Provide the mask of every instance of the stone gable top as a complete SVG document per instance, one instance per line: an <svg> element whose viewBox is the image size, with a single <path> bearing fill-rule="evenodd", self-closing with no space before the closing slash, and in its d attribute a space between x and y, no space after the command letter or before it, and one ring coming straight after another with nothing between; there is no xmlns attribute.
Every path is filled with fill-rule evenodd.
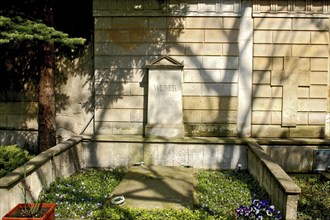
<svg viewBox="0 0 330 220"><path fill-rule="evenodd" d="M182 69L184 65L183 66L183 62L184 61L180 62L166 55L164 55L160 57L149 62L148 61L147 68L150 69Z"/></svg>

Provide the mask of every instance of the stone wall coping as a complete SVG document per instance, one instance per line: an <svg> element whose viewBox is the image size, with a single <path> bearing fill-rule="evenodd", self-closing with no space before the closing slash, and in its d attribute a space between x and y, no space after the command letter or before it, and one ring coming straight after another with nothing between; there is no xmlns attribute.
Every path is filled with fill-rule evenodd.
<svg viewBox="0 0 330 220"><path fill-rule="evenodd" d="M169 143L192 144L232 144L245 145L248 139L247 138L225 137L194 137L172 138L149 137L145 137L130 135L125 136L121 135L99 135L95 136L84 136L84 141L103 142L115 142L138 143Z"/></svg>
<svg viewBox="0 0 330 220"><path fill-rule="evenodd" d="M301 190L298 186L289 176L267 153L263 150L257 142L252 139L246 142L249 147L249 149L253 151L253 152L261 161L269 171L269 172L274 178L286 194L300 194Z"/></svg>
<svg viewBox="0 0 330 220"><path fill-rule="evenodd" d="M31 173L55 156L75 145L83 140L84 139L80 136L74 136L69 139L41 153L30 160L26 163L26 175L29 175ZM21 180L24 176L24 165L22 165L7 175L1 178L0 179L0 189L3 188L9 188L14 184Z"/></svg>
<svg viewBox="0 0 330 220"><path fill-rule="evenodd" d="M92 136L84 135L83 137L84 141L117 142L127 142L150 143L158 143L162 142L169 143L194 143L198 144L202 143L207 144L246 144L250 142L251 138L224 137L194 137L172 138L168 138L146 137L131 135L98 135ZM330 146L330 139L302 139L298 138L294 139L266 138L254 138L252 139L260 145L311 145Z"/></svg>
<svg viewBox="0 0 330 220"><path fill-rule="evenodd" d="M319 145L323 146L324 145L329 146L330 144L330 139L305 139L301 138L293 139L281 139L271 138L273 139L265 138L256 138L258 139L254 139L258 144L263 145Z"/></svg>

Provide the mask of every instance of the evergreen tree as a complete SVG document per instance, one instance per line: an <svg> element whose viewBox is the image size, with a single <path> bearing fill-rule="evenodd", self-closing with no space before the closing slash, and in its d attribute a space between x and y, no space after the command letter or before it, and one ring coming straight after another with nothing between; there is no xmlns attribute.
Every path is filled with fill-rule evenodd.
<svg viewBox="0 0 330 220"><path fill-rule="evenodd" d="M71 38L66 34L54 28L54 4L53 0L27 0L23 2L10 4L0 15L0 45L29 45L29 48L35 50L34 53L38 58L37 69L37 74L32 76L37 78L38 90L38 142L39 152L46 150L56 144L55 104L55 46L65 47L73 51L85 43L85 39L81 38ZM22 7L33 8L30 14L22 13L18 10Z"/></svg>

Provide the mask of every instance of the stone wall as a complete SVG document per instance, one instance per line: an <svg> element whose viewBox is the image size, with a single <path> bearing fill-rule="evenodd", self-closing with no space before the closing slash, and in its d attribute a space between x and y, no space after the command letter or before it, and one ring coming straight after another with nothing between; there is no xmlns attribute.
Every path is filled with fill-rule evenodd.
<svg viewBox="0 0 330 220"><path fill-rule="evenodd" d="M294 138L301 137L316 138L325 136L325 123L329 102L328 90L329 70L329 19L327 15L327 3L320 1L296 1L296 5L291 1L274 1L274 4L267 6L265 1L256 1L254 8L254 25L253 82L252 127L252 137L283 137Z"/></svg>
<svg viewBox="0 0 330 220"><path fill-rule="evenodd" d="M319 138L330 137L329 72L329 1L271 1L261 0L253 1L223 0L207 1L203 0L189 1L185 0L143 1L93 0L94 29L94 43L93 52L70 63L62 60L58 62L59 68L57 95L57 134L59 143L74 134L119 135L144 135L144 130L147 123L147 62L165 55L184 62L183 79L183 119L186 136L243 136L248 137ZM29 96L21 97L16 94L0 95L0 144L25 143L36 144L37 127L37 106L35 94L29 92Z"/></svg>
<svg viewBox="0 0 330 220"><path fill-rule="evenodd" d="M237 132L236 124L237 120L238 66L238 31L240 22L235 1L230 1L234 5L230 4L223 6L233 17L228 17L219 12L216 4L205 5L203 11L198 11L198 3L184 4L177 17L174 10L162 12L156 0L151 2L155 3L154 10L150 8L144 11L134 10L134 5L127 4L125 12L116 8L116 1L111 1L112 5L104 5L104 1L94 1L95 31L95 64L96 86L96 120L96 134L132 134L143 135L146 121L147 87L147 62L166 54L179 62L184 61L183 86L183 114L186 136L235 136ZM181 7L180 5L170 4L170 8Z"/></svg>
<svg viewBox="0 0 330 220"><path fill-rule="evenodd" d="M328 109L329 20L328 3L323 1L272 1L242 1L216 1L209 3L201 0L192 2L188 1L152 1L145 3L110 1L94 0L95 37L96 111L95 128L96 134L126 134L143 135L146 122L147 90L147 62L163 55L168 55L179 61L184 61L183 100L183 108L185 131L186 136L237 136L268 137L298 137L321 138L327 136L326 118ZM253 47L248 44L253 40ZM250 19L254 24L249 26ZM249 101L251 93L253 98Z"/></svg>
<svg viewBox="0 0 330 220"><path fill-rule="evenodd" d="M86 167L100 167L104 168L113 167L130 167L137 163L142 162L146 165L171 166L190 166L199 169L210 169L219 170L238 169L238 164L240 164L242 169L247 169L246 143L244 139L239 139L207 137L180 138L165 140L162 138L152 138L116 136L96 136L84 145L84 159Z"/></svg>

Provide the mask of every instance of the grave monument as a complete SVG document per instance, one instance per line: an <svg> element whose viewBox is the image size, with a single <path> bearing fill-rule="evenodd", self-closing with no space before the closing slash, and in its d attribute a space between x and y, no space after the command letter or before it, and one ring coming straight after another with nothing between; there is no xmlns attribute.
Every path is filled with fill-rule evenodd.
<svg viewBox="0 0 330 220"><path fill-rule="evenodd" d="M152 61L147 65L148 73L148 99L147 120L147 124L145 128L145 135L148 137L157 137L168 138L183 137L184 135L183 115L182 92L183 70L183 63L181 63L168 56L164 56Z"/></svg>

